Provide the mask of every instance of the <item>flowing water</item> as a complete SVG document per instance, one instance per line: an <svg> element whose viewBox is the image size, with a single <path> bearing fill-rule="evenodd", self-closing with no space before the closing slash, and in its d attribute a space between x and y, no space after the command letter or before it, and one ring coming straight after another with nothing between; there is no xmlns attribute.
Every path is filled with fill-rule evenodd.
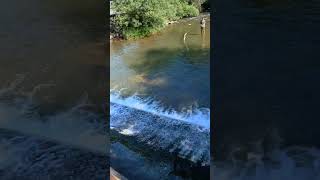
<svg viewBox="0 0 320 180"><path fill-rule="evenodd" d="M256 0L228 1L218 2L216 6L217 12L215 20L215 48L216 53L214 64L214 81L215 131L213 137L214 180L235 180L272 179L313 180L320 179L319 168L320 159L319 148L319 115L318 111L319 103L319 55L318 51L320 43L319 33L320 27L320 1Z"/></svg>
<svg viewBox="0 0 320 180"><path fill-rule="evenodd" d="M190 19L185 19L170 25L162 32L140 40L118 41L111 42L110 75L110 127L115 137L111 149L116 155L120 145L113 145L120 142L132 150L140 154L148 160L142 164L151 164L158 163L162 170L156 175L160 168L149 169L154 179L165 178L172 179L173 177L164 175L172 171L172 165L168 159L174 154L178 157L200 165L204 167L209 165L210 159L210 90L210 15L204 15ZM128 171L142 172L132 164L127 167L118 167L119 171L130 177L142 177L132 175ZM206 17L207 25L205 33L201 36L200 25L200 20L202 16ZM151 155L150 151L156 153L164 153L167 158L157 158ZM116 160L111 160L111 165L118 166ZM137 145L133 145L127 141L135 141Z"/></svg>
<svg viewBox="0 0 320 180"><path fill-rule="evenodd" d="M1 155L0 172L1 179L13 179L17 178L30 179L81 179L89 176L98 179L106 176L107 166L107 138L105 110L107 79L107 70L103 40L105 39L103 2L81 0L76 2L63 0L54 1L48 0L32 0L28 1L4 0L0 8L0 47L1 51L0 58L0 114L1 152L10 156ZM87 175L76 173L80 171L87 172ZM67 151L68 157L63 156ZM70 172L69 168L75 170Z"/></svg>

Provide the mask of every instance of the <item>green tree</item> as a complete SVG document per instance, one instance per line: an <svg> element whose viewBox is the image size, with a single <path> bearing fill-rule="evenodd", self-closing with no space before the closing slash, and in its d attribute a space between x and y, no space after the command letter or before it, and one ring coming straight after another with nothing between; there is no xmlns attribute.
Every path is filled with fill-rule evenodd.
<svg viewBox="0 0 320 180"><path fill-rule="evenodd" d="M124 38L128 39L142 37L147 36L160 30L166 25L168 21L176 20L185 17L198 16L199 12L195 5L191 4L184 0L115 0L112 5L112 9L118 13L115 19L115 24L119 27L122 34Z"/></svg>

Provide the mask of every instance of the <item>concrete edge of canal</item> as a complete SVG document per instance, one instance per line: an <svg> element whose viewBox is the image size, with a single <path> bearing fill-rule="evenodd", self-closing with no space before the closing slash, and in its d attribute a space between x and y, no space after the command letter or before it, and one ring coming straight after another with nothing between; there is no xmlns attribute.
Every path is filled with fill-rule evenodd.
<svg viewBox="0 0 320 180"><path fill-rule="evenodd" d="M123 176L116 171L111 167L110 168L110 180L129 180Z"/></svg>

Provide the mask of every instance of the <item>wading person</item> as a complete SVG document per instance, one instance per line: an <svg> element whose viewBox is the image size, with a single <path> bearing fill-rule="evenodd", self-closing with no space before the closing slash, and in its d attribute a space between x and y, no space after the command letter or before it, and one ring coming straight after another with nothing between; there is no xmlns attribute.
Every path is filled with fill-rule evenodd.
<svg viewBox="0 0 320 180"><path fill-rule="evenodd" d="M201 34L203 36L205 32L205 23L206 23L204 18L202 18L200 22Z"/></svg>

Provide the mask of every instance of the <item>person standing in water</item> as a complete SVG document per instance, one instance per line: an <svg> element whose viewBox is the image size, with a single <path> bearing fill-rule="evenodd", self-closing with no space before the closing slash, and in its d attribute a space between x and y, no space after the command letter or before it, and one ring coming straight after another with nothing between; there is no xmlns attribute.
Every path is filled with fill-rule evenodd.
<svg viewBox="0 0 320 180"><path fill-rule="evenodd" d="M202 18L200 22L201 32L202 37L203 36L205 32L205 22L206 24L205 19L206 18Z"/></svg>
<svg viewBox="0 0 320 180"><path fill-rule="evenodd" d="M200 22L201 34L202 44L201 45L203 49L205 46L205 24L206 22L204 17L203 17Z"/></svg>

